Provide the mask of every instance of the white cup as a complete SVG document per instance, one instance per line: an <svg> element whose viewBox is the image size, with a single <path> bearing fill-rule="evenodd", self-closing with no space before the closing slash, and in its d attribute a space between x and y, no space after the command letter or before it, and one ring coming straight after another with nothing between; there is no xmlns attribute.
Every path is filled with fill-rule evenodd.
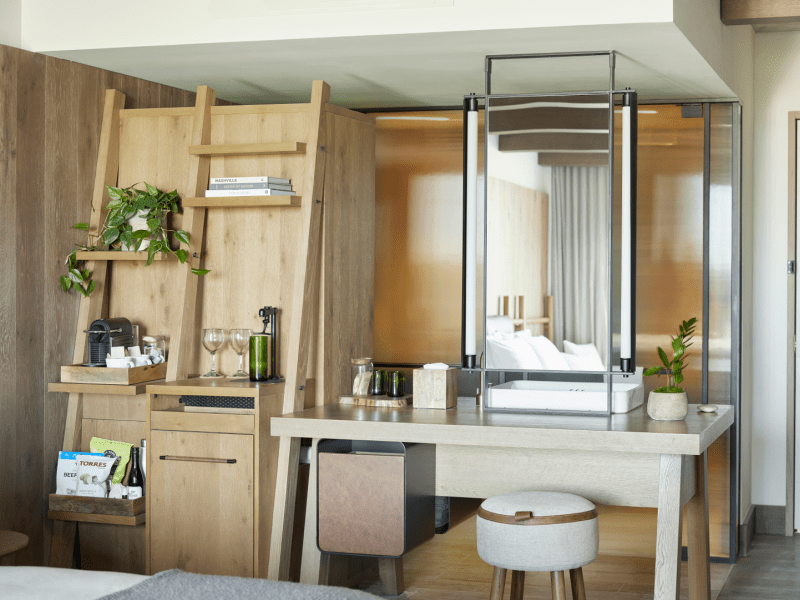
<svg viewBox="0 0 800 600"><path fill-rule="evenodd" d="M154 364L148 355L143 355L145 356L130 357L127 359L133 361L133 365L137 367Z"/></svg>

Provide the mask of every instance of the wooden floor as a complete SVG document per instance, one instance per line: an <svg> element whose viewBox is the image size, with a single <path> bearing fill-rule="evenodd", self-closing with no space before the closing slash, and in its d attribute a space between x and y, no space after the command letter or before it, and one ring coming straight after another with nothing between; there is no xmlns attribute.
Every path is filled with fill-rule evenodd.
<svg viewBox="0 0 800 600"><path fill-rule="evenodd" d="M486 600L489 596L492 568L481 560L476 551L475 532L476 518L472 517L445 534L437 536L430 542L409 553L404 559L405 593L394 598L414 600ZM600 555L596 561L584 568L584 577L588 600L653 600L655 559L648 558ZM524 599L529 600L551 600L549 573L526 573ZM711 564L712 600L716 599L731 569L729 564ZM682 599L688 599L688 582L687 563L683 562L681 579ZM359 586L371 592L380 595L379 583L374 579ZM737 600L745 598L767 600L769 596L725 596ZM506 584L505 599L510 597L510 575ZM567 577L567 597L572 598ZM800 590L799 581L794 589ZM784 597L798 598L800 595Z"/></svg>
<svg viewBox="0 0 800 600"><path fill-rule="evenodd" d="M800 536L788 537L776 535L757 535L753 540L747 558L740 558L732 570L717 600L797 600L800 596Z"/></svg>

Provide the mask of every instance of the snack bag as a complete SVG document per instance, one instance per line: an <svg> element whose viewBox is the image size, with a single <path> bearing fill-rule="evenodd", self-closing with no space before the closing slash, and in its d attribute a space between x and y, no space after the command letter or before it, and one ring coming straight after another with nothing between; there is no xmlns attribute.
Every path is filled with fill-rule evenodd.
<svg viewBox="0 0 800 600"><path fill-rule="evenodd" d="M75 495L77 487L77 465L76 460L78 456L103 456L99 453L90 453L70 452L60 451L57 466L57 477L56 494L63 495Z"/></svg>
<svg viewBox="0 0 800 600"><path fill-rule="evenodd" d="M82 496L99 497L104 498L108 496L109 482L112 469L117 459L112 457L94 456L79 455L76 460L77 464L77 487L76 496Z"/></svg>
<svg viewBox="0 0 800 600"><path fill-rule="evenodd" d="M116 458L117 460L112 470L112 476L111 483L122 483L130 457L130 451L133 444L93 437L90 442L90 448L92 452L98 452L107 457Z"/></svg>

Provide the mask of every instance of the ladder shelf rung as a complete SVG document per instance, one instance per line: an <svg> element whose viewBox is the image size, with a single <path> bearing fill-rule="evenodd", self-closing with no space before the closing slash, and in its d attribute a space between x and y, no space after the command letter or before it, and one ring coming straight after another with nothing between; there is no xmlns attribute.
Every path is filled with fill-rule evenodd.
<svg viewBox="0 0 800 600"><path fill-rule="evenodd" d="M113 251L77 251L76 256L77 260L90 261L108 260L117 261L147 261L148 257L148 251ZM176 257L171 254L167 255L157 252L154 257L155 261L173 259Z"/></svg>
<svg viewBox="0 0 800 600"><path fill-rule="evenodd" d="M186 198L182 199L182 206L187 207L224 208L247 207L299 207L301 203L301 196L297 195L267 195L263 196L239 196Z"/></svg>
<svg viewBox="0 0 800 600"><path fill-rule="evenodd" d="M274 143L229 144L189 145L189 155L210 156L258 155L270 154L293 153L305 153L307 145L303 142L276 142Z"/></svg>

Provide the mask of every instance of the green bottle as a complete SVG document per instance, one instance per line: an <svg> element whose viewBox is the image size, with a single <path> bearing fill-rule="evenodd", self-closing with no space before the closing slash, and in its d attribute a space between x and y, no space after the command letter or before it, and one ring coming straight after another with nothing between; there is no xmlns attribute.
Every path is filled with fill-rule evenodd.
<svg viewBox="0 0 800 600"><path fill-rule="evenodd" d="M270 378L272 354L271 350L272 340L270 334L252 334L249 341L250 375L250 381L257 382L265 382Z"/></svg>

